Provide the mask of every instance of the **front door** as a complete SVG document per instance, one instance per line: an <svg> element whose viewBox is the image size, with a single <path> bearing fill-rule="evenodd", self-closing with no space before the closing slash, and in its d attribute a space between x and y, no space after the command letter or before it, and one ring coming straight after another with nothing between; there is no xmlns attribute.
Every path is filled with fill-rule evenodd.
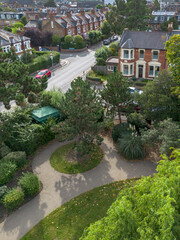
<svg viewBox="0 0 180 240"><path fill-rule="evenodd" d="M138 65L138 78L143 78L143 65Z"/></svg>

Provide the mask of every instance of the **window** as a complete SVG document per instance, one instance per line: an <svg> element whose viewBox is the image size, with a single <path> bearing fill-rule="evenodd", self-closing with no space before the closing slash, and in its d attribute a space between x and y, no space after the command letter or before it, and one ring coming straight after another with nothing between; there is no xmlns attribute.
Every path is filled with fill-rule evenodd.
<svg viewBox="0 0 180 240"><path fill-rule="evenodd" d="M83 32L87 31L86 30L85 26L83 26Z"/></svg>
<svg viewBox="0 0 180 240"><path fill-rule="evenodd" d="M149 76L153 76L154 74L153 75L154 71L154 66L149 66Z"/></svg>
<svg viewBox="0 0 180 240"><path fill-rule="evenodd" d="M7 14L7 19L11 19L11 15L9 14Z"/></svg>
<svg viewBox="0 0 180 240"><path fill-rule="evenodd" d="M114 71L114 66L108 65L108 71Z"/></svg>
<svg viewBox="0 0 180 240"><path fill-rule="evenodd" d="M170 16L167 16L167 22L170 18Z"/></svg>
<svg viewBox="0 0 180 240"><path fill-rule="evenodd" d="M78 29L78 33L81 33L81 30L79 26Z"/></svg>
<svg viewBox="0 0 180 240"><path fill-rule="evenodd" d="M51 21L51 27L53 30L54 26L53 21Z"/></svg>
<svg viewBox="0 0 180 240"><path fill-rule="evenodd" d="M93 25L91 23L90 28L91 31L93 29Z"/></svg>
<svg viewBox="0 0 180 240"><path fill-rule="evenodd" d="M6 19L5 15L3 14L1 14L1 19Z"/></svg>
<svg viewBox="0 0 180 240"><path fill-rule="evenodd" d="M140 50L139 57L140 59L144 59L144 50Z"/></svg>
<svg viewBox="0 0 180 240"><path fill-rule="evenodd" d="M133 50L131 50L131 59L133 59Z"/></svg>
<svg viewBox="0 0 180 240"><path fill-rule="evenodd" d="M164 16L161 16L160 20L161 18L161 21L164 21Z"/></svg>
<svg viewBox="0 0 180 240"><path fill-rule="evenodd" d="M157 15L154 19L156 22L158 19Z"/></svg>
<svg viewBox="0 0 180 240"><path fill-rule="evenodd" d="M95 22L95 30L97 28L97 24Z"/></svg>
<svg viewBox="0 0 180 240"><path fill-rule="evenodd" d="M160 69L159 66L155 66L155 76L157 76L159 72Z"/></svg>
<svg viewBox="0 0 180 240"><path fill-rule="evenodd" d="M102 22L100 22L100 27L102 24Z"/></svg>
<svg viewBox="0 0 180 240"><path fill-rule="evenodd" d="M128 75L128 65L123 65L123 73L124 75Z"/></svg>
<svg viewBox="0 0 180 240"><path fill-rule="evenodd" d="M129 57L129 51L128 50L124 50L124 58L128 59Z"/></svg>
<svg viewBox="0 0 180 240"><path fill-rule="evenodd" d="M19 19L19 15L16 15L16 19Z"/></svg>
<svg viewBox="0 0 180 240"><path fill-rule="evenodd" d="M180 16L178 16L178 21L180 21Z"/></svg>
<svg viewBox="0 0 180 240"><path fill-rule="evenodd" d="M154 60L158 60L158 51L153 51L153 54L152 59Z"/></svg>
<svg viewBox="0 0 180 240"><path fill-rule="evenodd" d="M68 35L71 35L71 30L68 30Z"/></svg>
<svg viewBox="0 0 180 240"><path fill-rule="evenodd" d="M130 75L133 75L133 65L131 63L130 68Z"/></svg>

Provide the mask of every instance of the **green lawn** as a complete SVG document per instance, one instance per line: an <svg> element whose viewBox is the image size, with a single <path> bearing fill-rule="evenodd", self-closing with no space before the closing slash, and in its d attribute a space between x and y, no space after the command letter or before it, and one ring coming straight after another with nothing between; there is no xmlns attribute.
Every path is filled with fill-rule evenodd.
<svg viewBox="0 0 180 240"><path fill-rule="evenodd" d="M70 144L65 145L56 150L52 155L50 159L51 166L56 170L63 173L74 174L84 172L89 170L97 166L103 158L103 153L102 149L98 146L94 144L93 145L93 150L88 155L84 157L83 161L80 162L82 163L75 163L67 162L66 160L69 152L72 148L74 143L70 143Z"/></svg>
<svg viewBox="0 0 180 240"><path fill-rule="evenodd" d="M136 180L135 179L131 180L128 180L116 182L96 188L77 197L64 204L58 208L42 220L21 239L22 240L74 240L78 240L82 234L84 229L90 225L90 223L93 223L98 220L105 216L108 209L111 205L116 199L119 192L126 184L131 184Z"/></svg>

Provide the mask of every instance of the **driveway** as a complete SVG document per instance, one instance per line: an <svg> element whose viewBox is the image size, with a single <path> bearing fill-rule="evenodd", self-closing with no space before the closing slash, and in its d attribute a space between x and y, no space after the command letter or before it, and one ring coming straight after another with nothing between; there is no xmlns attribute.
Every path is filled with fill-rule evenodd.
<svg viewBox="0 0 180 240"><path fill-rule="evenodd" d="M90 190L96 187L109 183L123 179L145 176L152 175L155 173L156 166L154 163L147 161L141 161L129 162L120 157L111 139L105 137L102 146L104 153L104 157L100 164L95 168L84 173L70 175L57 172L51 166L49 161L50 157L54 151L65 143L60 143L55 141L47 145L34 157L33 164L33 170L38 176L43 185L43 188L39 195L10 215L4 222L0 224L0 240L18 240L43 218L59 206L82 193Z"/></svg>

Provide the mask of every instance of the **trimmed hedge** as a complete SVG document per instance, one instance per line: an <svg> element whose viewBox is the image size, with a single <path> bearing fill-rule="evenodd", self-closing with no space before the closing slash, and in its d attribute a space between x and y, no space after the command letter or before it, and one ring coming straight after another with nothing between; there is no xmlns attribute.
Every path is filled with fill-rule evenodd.
<svg viewBox="0 0 180 240"><path fill-rule="evenodd" d="M10 181L11 178L13 177L17 167L16 164L13 163L9 161L2 161L1 159L0 164L0 186L1 186Z"/></svg>
<svg viewBox="0 0 180 240"><path fill-rule="evenodd" d="M26 157L26 153L22 151L18 151L16 152L12 152L6 155L3 159L5 161L10 161L15 163L17 167L21 167L25 166L28 162Z"/></svg>
<svg viewBox="0 0 180 240"><path fill-rule="evenodd" d="M100 77L96 77L86 76L86 80L96 81L101 82L101 78Z"/></svg>
<svg viewBox="0 0 180 240"><path fill-rule="evenodd" d="M3 199L3 203L6 209L8 210L12 210L16 209L23 203L24 199L24 194L20 188L14 188L10 190L5 194L5 195Z"/></svg>
<svg viewBox="0 0 180 240"><path fill-rule="evenodd" d="M43 51L44 54L35 58L33 62L33 63L26 64L28 65L28 69L29 73L33 73L37 71L38 70L40 70L48 68L52 66L52 62L50 58L50 52L46 52L44 53ZM59 63L60 57L60 53L58 52L53 52L53 64L58 63ZM39 53L38 51L38 53L37 56ZM36 52L35 53L36 55Z"/></svg>
<svg viewBox="0 0 180 240"><path fill-rule="evenodd" d="M24 176L19 180L18 184L22 189L25 195L28 196L33 196L39 192L40 190L40 182L38 178L35 174L28 172L22 175Z"/></svg>
<svg viewBox="0 0 180 240"><path fill-rule="evenodd" d="M8 189L9 188L5 185L4 185L0 187L0 204L3 203L3 198L6 193Z"/></svg>
<svg viewBox="0 0 180 240"><path fill-rule="evenodd" d="M146 82L138 81L136 81L135 84L137 86L145 86L146 84Z"/></svg>

